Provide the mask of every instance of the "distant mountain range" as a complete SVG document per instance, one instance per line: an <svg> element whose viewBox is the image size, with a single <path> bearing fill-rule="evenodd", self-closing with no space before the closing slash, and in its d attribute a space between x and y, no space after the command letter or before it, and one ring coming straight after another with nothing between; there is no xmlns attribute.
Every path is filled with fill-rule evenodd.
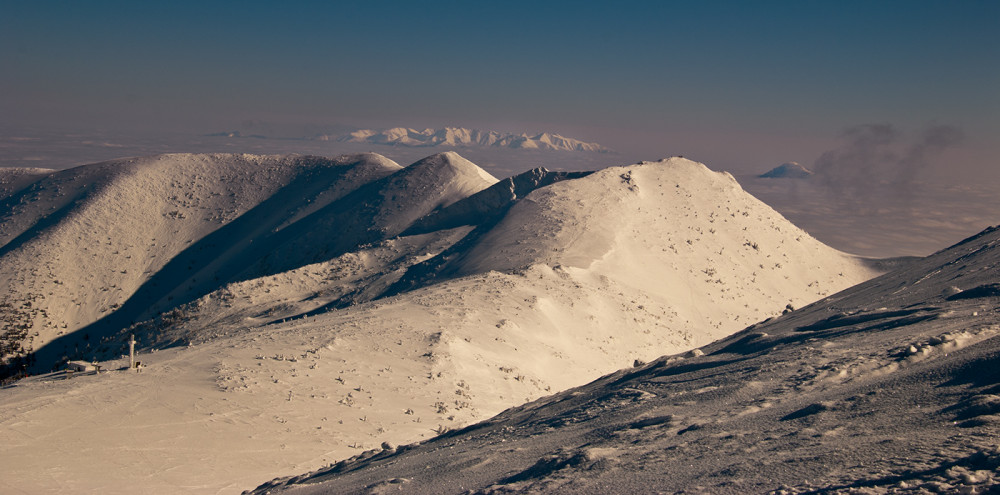
<svg viewBox="0 0 1000 495"><path fill-rule="evenodd" d="M431 147L440 146L457 147L480 146L516 149L532 149L562 151L577 151L606 153L614 151L597 143L582 141L547 132L531 135L524 133L518 134L462 128L448 127L438 129L428 128L421 130L399 127L384 129L361 129L345 134L318 134L306 137L296 138L281 137L273 139L294 139L378 144L396 146L419 147ZM273 137L260 134L245 134L238 131L227 131L208 135L218 137L268 139Z"/></svg>

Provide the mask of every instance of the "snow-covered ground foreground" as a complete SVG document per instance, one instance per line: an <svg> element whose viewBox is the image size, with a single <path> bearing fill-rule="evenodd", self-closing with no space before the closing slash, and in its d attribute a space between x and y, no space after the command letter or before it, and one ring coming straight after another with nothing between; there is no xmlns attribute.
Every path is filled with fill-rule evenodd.
<svg viewBox="0 0 1000 495"><path fill-rule="evenodd" d="M20 182L6 193L0 266L6 288L6 316L24 327L42 368L60 360L120 357L130 333L140 340L142 372L128 371L124 361L104 361L105 372L32 376L0 391L0 489L5 492L75 491L109 493L160 492L233 493L278 476L306 471L381 445L413 442L490 417L507 408L589 381L631 363L704 345L762 319L866 280L878 273L871 263L825 247L741 189L732 177L681 158L604 169L591 174L556 174L537 169L501 182L455 153L444 153L403 168L377 154L351 155L334 160L240 155L169 155L96 164Z"/></svg>
<svg viewBox="0 0 1000 495"><path fill-rule="evenodd" d="M377 448L315 472L262 485L255 493L597 493L993 493L1000 488L1000 255L1000 230L993 228L944 251L793 312L751 326L741 332L691 352L667 356L617 372L590 383L509 410L489 420L416 445Z"/></svg>

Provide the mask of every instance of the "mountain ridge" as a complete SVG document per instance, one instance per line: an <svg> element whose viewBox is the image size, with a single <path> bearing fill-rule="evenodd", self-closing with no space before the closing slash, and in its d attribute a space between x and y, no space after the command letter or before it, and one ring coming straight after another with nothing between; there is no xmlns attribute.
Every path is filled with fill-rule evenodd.
<svg viewBox="0 0 1000 495"><path fill-rule="evenodd" d="M175 154L107 162L53 173L7 197L7 241L0 249L0 264L16 268L4 272L10 292L3 296L4 320L18 323L16 335L27 334L19 347L48 363L106 349L115 332L216 291L224 284L270 276L333 258L401 236L425 233L431 246L448 237L453 243L425 256L409 255L395 274L366 289L355 288L321 307L330 308L361 302L366 297L383 297L445 279L495 271L520 271L540 263L579 270L607 264L603 277L632 266L613 261L617 255L646 260L653 245L634 250L646 235L666 240L674 255L695 257L667 268L642 269L629 275L640 290L661 291L656 277L690 277L682 267L697 260L708 247L693 247L696 242L716 243L716 228L748 218L749 210L762 211L746 225L777 225L786 221L760 202L713 206L708 219L698 219L705 204L686 202L693 194L748 198L730 176L681 158L606 169L593 174L533 171L500 181L455 152L436 153L405 168L375 154L346 155L333 160L311 157ZM624 252L615 251L623 219L645 218L628 224L637 233L647 224L686 229L691 237L682 243L679 232L627 234ZM778 281L764 282L780 263L752 275L753 285L740 289L756 294L781 293ZM757 239L733 239L747 232L721 236L715 249L740 248L737 252L758 252ZM675 221L656 211L667 198L663 178L674 175ZM91 240L71 255L48 259L62 248L43 247L53 242L66 247L72 237ZM832 259L833 251L793 254L796 259ZM31 276L35 257L48 267L49 277ZM720 271L710 263L701 271L724 286ZM648 196L640 178L649 176L660 196ZM798 244L810 236L790 226ZM625 213L621 210L646 201L650 206ZM72 266L100 266L97 272L81 272ZM69 286L99 288L82 295ZM809 284L821 287L834 282L816 280ZM661 266L655 256L649 266Z"/></svg>
<svg viewBox="0 0 1000 495"><path fill-rule="evenodd" d="M644 492L863 493L904 492L993 493L1000 485L1000 451L994 442L1000 426L1000 377L995 366L1000 347L995 281L1000 251L1000 229L993 227L911 264L781 316L766 320L694 351L662 357L614 372L590 383L507 410L483 422L415 444L376 448L308 473L271 480L250 493L321 493L390 490L403 493L635 493Z"/></svg>
<svg viewBox="0 0 1000 495"><path fill-rule="evenodd" d="M606 153L614 153L611 149L594 142L587 142L547 132L541 132L536 134L522 133L512 133L455 127L417 129L405 127L394 127L381 129L360 129L344 134L317 134L304 137L275 139L294 139L374 144L392 146L417 147L466 147L475 146L520 149ZM212 137L264 139L271 139L263 134L244 134L238 131L231 131L208 134Z"/></svg>
<svg viewBox="0 0 1000 495"><path fill-rule="evenodd" d="M35 373L67 360L100 361L101 375L40 374L0 389L0 418L12 426L0 430L0 453L12 460L0 467L0 483L46 489L112 490L107 479L141 480L143 491L235 491L284 474L303 471L384 443L407 443L482 420L505 409L599 377L628 364L687 350L879 274L863 260L822 245L741 189L731 176L681 158L610 167L587 174L533 170L499 182L456 153L441 153L403 167L372 153L335 158L170 155L142 158L141 174L115 175L122 162L69 171L58 195L50 180L23 196L31 212L43 212L72 192L111 180L101 195L90 196L0 259L11 285L0 316L22 316L26 331L48 331L49 345L37 339ZM66 432L59 444L69 452L100 446L107 452L134 452L127 446L152 445L160 453L153 464L148 456L108 455L52 461L45 426L68 422L95 426ZM134 335L143 369L136 374L121 357ZM125 208L136 194L143 194L151 208ZM58 328L89 315L92 327ZM30 289L35 300L18 299Z"/></svg>
<svg viewBox="0 0 1000 495"><path fill-rule="evenodd" d="M134 300L133 305L141 309L113 321L125 326L147 309L154 311L159 299L178 296L174 290L197 273L186 274L213 262L190 249L224 252L232 247L217 245L212 236L220 227L231 226L258 236L275 215L284 215L289 205L283 200L284 209L265 208L257 217L245 216L293 181L312 191L306 199L319 196L329 189L325 181L335 178L362 184L399 166L377 155L349 155L332 160L309 157L277 157L217 154L203 155L172 154L143 158L118 160L64 170L44 177L21 192L4 199L15 219L28 214L27 222L3 221L2 226L15 225L19 236L0 247L0 275L9 292L3 295L4 321L32 321L20 331L35 334L38 345L103 320L128 303L142 287L151 288L158 276L177 280L154 290L153 299ZM39 265L45 266L48 277L33 276ZM237 242L243 233L233 238L224 235L224 242ZM358 162L373 162L349 172ZM211 191L203 195L194 194L199 188ZM45 214L52 206L56 206L55 214ZM177 257L188 251L187 260ZM335 190L328 200L342 193Z"/></svg>

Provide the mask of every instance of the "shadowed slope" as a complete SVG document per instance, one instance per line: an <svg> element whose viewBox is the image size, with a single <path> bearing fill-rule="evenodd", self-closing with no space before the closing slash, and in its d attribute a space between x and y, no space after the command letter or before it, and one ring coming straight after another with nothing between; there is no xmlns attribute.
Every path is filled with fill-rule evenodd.
<svg viewBox="0 0 1000 495"><path fill-rule="evenodd" d="M533 191L560 181L578 179L594 172L551 172L543 168L537 168L503 180L480 192L419 219L400 235L409 236L466 226L475 226L474 230L450 247L434 257L408 268L405 274L395 283L384 291L379 297L389 297L437 281L444 280L455 272L447 268L452 259L459 256L477 243L482 236L489 232L516 202ZM341 302L334 307L344 307Z"/></svg>
<svg viewBox="0 0 1000 495"><path fill-rule="evenodd" d="M299 261L302 251L319 248L320 252L305 260L313 262L331 258L373 243L397 236L419 218L487 188L497 180L452 151L425 158L381 180L372 183L281 232L281 239L257 265L251 265L242 278L278 273L304 264Z"/></svg>
<svg viewBox="0 0 1000 495"><path fill-rule="evenodd" d="M571 493L710 492L846 493L919 492L990 493L1000 487L1000 454L995 441L1000 431L1000 297L982 290L1000 275L1000 229L990 229L947 250L786 315L751 326L744 331L693 352L669 356L609 375L592 383L508 410L489 420L416 445L373 450L314 472L261 485L254 493L374 493L391 489L393 493ZM900 320L917 313L933 317ZM969 298L949 297L968 292Z"/></svg>
<svg viewBox="0 0 1000 495"><path fill-rule="evenodd" d="M433 156L395 172L377 155L341 158L335 166L301 174L235 220L207 235L174 257L146 281L122 304L107 316L81 329L78 335L69 334L37 350L37 359L44 364L78 352L81 340L102 339L134 323L198 298L228 283L275 274L334 257L395 235L417 218L489 186L495 179L453 152ZM330 187L340 192L324 194ZM316 204L321 195L325 204Z"/></svg>
<svg viewBox="0 0 1000 495"><path fill-rule="evenodd" d="M453 228L464 225L478 225L495 222L498 217L502 216L513 203L536 189L564 180L570 180L587 176L594 172L552 172L542 168L537 168L499 181L488 188L425 216L413 223L402 235L412 235Z"/></svg>
<svg viewBox="0 0 1000 495"><path fill-rule="evenodd" d="M0 167L0 199L5 200L11 195L55 172L55 169L39 168L17 167Z"/></svg>
<svg viewBox="0 0 1000 495"><path fill-rule="evenodd" d="M0 468L0 485L44 490L234 492L278 475L305 471L386 442L407 443L480 420L514 406L596 378L630 363L705 344L761 319L872 276L863 262L815 243L767 207L745 195L728 177L681 159L617 167L539 187L544 175L531 174L483 193L482 202L464 201L495 181L454 154L437 155L358 188L278 218L258 217L278 229L262 231L252 244L273 242L266 258L228 263L254 248L240 244L198 273L198 281L224 267L243 268L227 283L155 319L120 331L103 344L107 355L117 357L130 332L137 333L143 373L119 371L52 382L51 376L29 377L0 392L0 450L18 453ZM162 241L186 254L195 210L161 209L175 226ZM60 447L66 451L86 451L99 443L107 455L52 459L50 425L89 425L61 430ZM425 262L444 268L391 297L379 296ZM523 482L540 473L580 463L576 453L540 463L530 476L504 475ZM629 421L638 427L665 425L664 414ZM256 203L225 223L236 220L281 187L258 191ZM132 231L108 222L109 239ZM409 227L417 223L436 230L410 236ZM102 363L104 370L125 368L122 359ZM157 455L134 455L136 445L147 446ZM302 265L324 249L331 258ZM191 203L215 196L192 193ZM351 246L367 236L380 241ZM124 226L134 221L121 210Z"/></svg>
<svg viewBox="0 0 1000 495"><path fill-rule="evenodd" d="M282 225L301 215L303 209L321 207L323 202L338 206L356 190L393 172L393 166L379 158L355 156L342 158L330 165L304 170L253 208L192 244L154 273L123 303L107 316L79 330L80 334L96 340L106 337L123 328L195 299L227 283L241 280L237 275L269 254L277 246L286 241ZM41 363L52 362L69 353L81 339L80 335L70 334L38 349L37 357ZM323 255L317 251L323 246L317 246L312 249L302 249L296 258L285 260L289 265L298 266ZM301 222L324 213L322 209L305 215ZM254 275L261 276L269 274L262 269Z"/></svg>
<svg viewBox="0 0 1000 495"><path fill-rule="evenodd" d="M466 384L455 410L440 408L447 425L459 424L508 407L513 399L524 400L581 383L637 359L648 359L669 349L679 351L717 339L794 304L798 306L873 275L865 262L826 247L808 237L764 205L742 192L731 178L684 159L610 168L581 178L554 182L512 202L487 200L500 189L509 189L505 181L416 222L434 226L433 218L453 218L449 212L476 210L468 204L498 205L492 216L484 206L482 224L389 239L301 269L233 284L181 308L178 313L141 327L145 342L206 342L280 326L322 329L354 343L339 367L360 370L370 358L362 350L389 328L397 341L432 342L432 351L416 361L432 367L431 375L451 377ZM390 369L414 366L413 356L382 355L375 361ZM378 379L376 387L392 387Z"/></svg>
<svg viewBox="0 0 1000 495"><path fill-rule="evenodd" d="M395 164L376 155L360 155L333 160L305 157L274 158L243 155L166 155L85 166L53 174L21 192L6 212L13 219L3 225L19 235L4 246L0 274L9 292L3 296L2 318L34 333L32 346L36 349L64 333L66 342L46 350L46 361L99 343L100 337L115 326L128 325L132 320L178 304L168 298L208 292L218 287L219 280L198 271L228 256L239 256L243 244L324 203L334 200L365 183L390 173ZM104 318L110 319L71 338L74 332Z"/></svg>

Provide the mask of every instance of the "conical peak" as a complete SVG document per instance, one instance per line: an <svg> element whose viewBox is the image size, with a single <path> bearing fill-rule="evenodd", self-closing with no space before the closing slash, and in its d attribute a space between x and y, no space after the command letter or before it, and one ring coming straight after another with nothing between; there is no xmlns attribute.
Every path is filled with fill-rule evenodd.
<svg viewBox="0 0 1000 495"><path fill-rule="evenodd" d="M807 178L814 173L796 162L786 162L759 176L762 178Z"/></svg>
<svg viewBox="0 0 1000 495"><path fill-rule="evenodd" d="M448 151L429 156L414 163L405 169L407 175L430 175L442 177L449 176L459 176L478 177L490 184L496 183L497 179L480 167L453 151Z"/></svg>
<svg viewBox="0 0 1000 495"><path fill-rule="evenodd" d="M368 152L359 154L342 155L334 160L335 163L344 165L351 164L364 170L377 171L382 171L392 173L404 169L398 163L382 155L375 153Z"/></svg>

